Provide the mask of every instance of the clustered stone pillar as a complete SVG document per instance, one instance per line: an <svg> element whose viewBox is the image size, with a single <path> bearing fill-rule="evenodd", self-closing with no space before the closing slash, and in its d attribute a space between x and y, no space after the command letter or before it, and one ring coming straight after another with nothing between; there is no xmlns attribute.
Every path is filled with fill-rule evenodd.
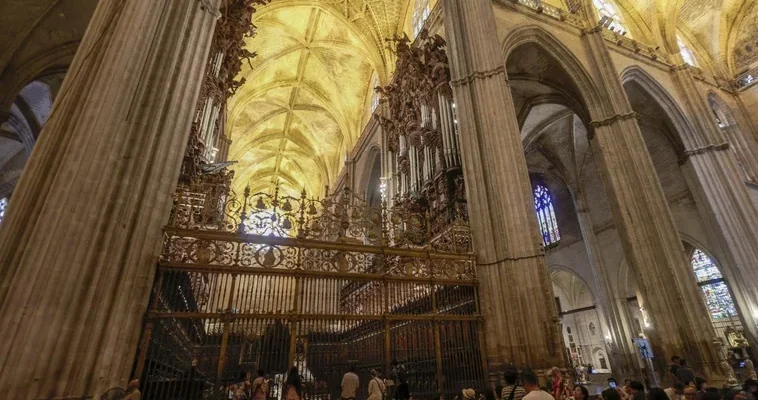
<svg viewBox="0 0 758 400"><path fill-rule="evenodd" d="M754 283L758 281L758 237L755 232L758 225L758 213L748 194L739 168L729 149L733 144L716 125L705 96L698 91L689 66L682 66L671 69L674 79L684 99L685 111L688 115L694 129L690 142L685 144L685 159L683 170L695 197L700 213L708 223L711 239L722 248L725 260L720 260L728 267L722 269L734 294L753 347L757 345L758 331L754 316L758 311L758 292Z"/></svg>
<svg viewBox="0 0 758 400"><path fill-rule="evenodd" d="M567 366L557 310L537 227L526 161L519 134L519 128L498 41L491 0L443 0L443 12L451 64L452 84L457 107L460 132L460 143L470 218L479 265L481 311L486 319L486 344L491 370L504 363L513 363L520 367L543 368Z"/></svg>
<svg viewBox="0 0 758 400"><path fill-rule="evenodd" d="M607 99L601 110L595 110L591 126L595 129L590 144L598 150L602 177L610 202L616 227L622 242L626 258L636 278L645 306L652 320L652 328L648 331L654 352L657 371L664 371L668 359L674 355L685 356L697 370L714 380L720 379L719 355L713 344L715 335L679 235L632 109L602 36L601 26L585 32L583 37L602 98Z"/></svg>
<svg viewBox="0 0 758 400"><path fill-rule="evenodd" d="M138 340L162 239L161 229L167 219L198 96L221 0L102 0L98 5L52 112L11 201L0 234L0 391L7 399L74 398L98 396L108 388L126 385L133 365Z"/></svg>
<svg viewBox="0 0 758 400"><path fill-rule="evenodd" d="M607 325L609 331L610 343L607 342L611 366L616 377L641 377L635 349L630 339L634 335L630 328L628 310L621 307L619 303L602 257L600 246L597 241L585 193L580 189L575 195L575 206L583 239L593 270L593 275L598 292L597 301Z"/></svg>

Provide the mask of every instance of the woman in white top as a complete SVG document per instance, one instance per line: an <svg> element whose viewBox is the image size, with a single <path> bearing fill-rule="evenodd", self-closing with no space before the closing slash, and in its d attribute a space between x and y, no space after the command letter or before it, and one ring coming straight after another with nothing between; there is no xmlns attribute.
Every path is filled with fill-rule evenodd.
<svg viewBox="0 0 758 400"><path fill-rule="evenodd" d="M379 378L376 370L371 370L371 374L372 378L369 382L368 393L368 400L383 400L386 387L383 381Z"/></svg>

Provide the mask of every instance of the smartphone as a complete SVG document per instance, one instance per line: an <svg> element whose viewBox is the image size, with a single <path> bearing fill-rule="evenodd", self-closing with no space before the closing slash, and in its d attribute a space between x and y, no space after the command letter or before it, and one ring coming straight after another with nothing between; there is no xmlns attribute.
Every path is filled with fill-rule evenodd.
<svg viewBox="0 0 758 400"><path fill-rule="evenodd" d="M609 384L610 388L616 389L617 387L617 385L615 381L610 381Z"/></svg>

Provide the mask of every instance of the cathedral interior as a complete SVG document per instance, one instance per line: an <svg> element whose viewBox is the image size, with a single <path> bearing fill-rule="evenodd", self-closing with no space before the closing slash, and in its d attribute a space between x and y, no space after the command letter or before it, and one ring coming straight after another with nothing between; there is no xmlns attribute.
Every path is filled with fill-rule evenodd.
<svg viewBox="0 0 758 400"><path fill-rule="evenodd" d="M297 368L307 399L339 399L342 376L353 367L362 379L357 398L366 398L372 369L387 379L401 365L414 399L456 399L464 388L484 389L502 383L505 366L535 369L544 379L554 366L598 395L609 378L642 380L647 387L671 385L668 365L674 355L686 359L695 373L715 386L733 386L756 376L758 325L758 1L741 0L0 0L0 338L0 397L10 399L108 399L136 378L143 399L206 399L263 371L271 383L266 398L282 398L288 369Z"/></svg>

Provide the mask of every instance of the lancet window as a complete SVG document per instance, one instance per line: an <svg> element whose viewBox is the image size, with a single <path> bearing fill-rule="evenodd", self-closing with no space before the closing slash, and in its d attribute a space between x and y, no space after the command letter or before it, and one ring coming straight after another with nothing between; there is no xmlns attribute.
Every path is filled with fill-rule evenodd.
<svg viewBox="0 0 758 400"><path fill-rule="evenodd" d="M679 48L680 54L685 63L696 67L698 66L693 53L679 35L677 35L677 44Z"/></svg>
<svg viewBox="0 0 758 400"><path fill-rule="evenodd" d="M423 28L425 22L429 16L431 12L429 0L417 0L414 8L413 19L413 37L416 38Z"/></svg>
<svg viewBox="0 0 758 400"><path fill-rule="evenodd" d="M712 259L699 249L695 249L692 256L691 263L697 281L702 291L707 306L713 321L720 320L738 315L735 304L722 275L721 272Z"/></svg>
<svg viewBox="0 0 758 400"><path fill-rule="evenodd" d="M7 198L3 198L1 199L0 200L0 222L1 224L4 218L8 203L8 199Z"/></svg>
<svg viewBox="0 0 758 400"><path fill-rule="evenodd" d="M560 239L560 235L554 209L552 198L548 189L544 186L540 184L534 185L534 202L544 246L546 246L557 243Z"/></svg>
<svg viewBox="0 0 758 400"><path fill-rule="evenodd" d="M622 17L618 13L615 6L606 0L593 0L593 4L599 14L601 23L607 28L619 34L627 35L627 30L622 21Z"/></svg>
<svg viewBox="0 0 758 400"><path fill-rule="evenodd" d="M372 93L371 102L371 113L375 112L378 107L380 103L380 94L373 89L379 86L379 81L378 76L375 76L373 82L372 88L371 89Z"/></svg>

